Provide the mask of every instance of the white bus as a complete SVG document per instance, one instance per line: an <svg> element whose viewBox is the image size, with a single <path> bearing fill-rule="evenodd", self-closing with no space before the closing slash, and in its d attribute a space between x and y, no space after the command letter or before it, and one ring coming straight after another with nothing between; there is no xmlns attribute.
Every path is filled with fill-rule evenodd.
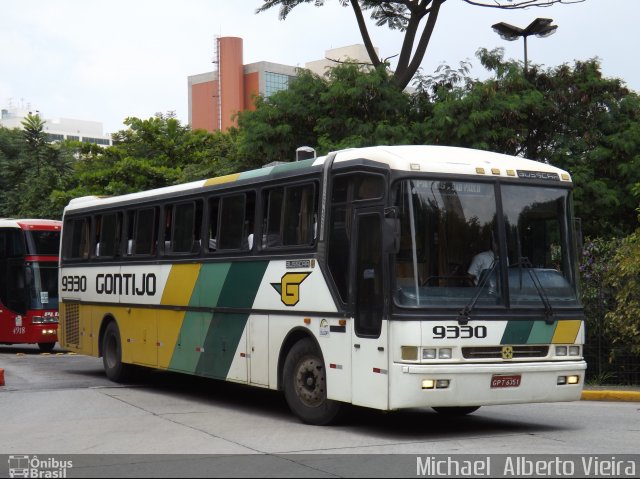
<svg viewBox="0 0 640 479"><path fill-rule="evenodd" d="M382 146L333 152L329 155L198 182L109 198L88 197L73 200L64 212L60 276L61 346L85 355L102 356L107 377L122 382L139 366L187 373L283 391L291 410L305 423L326 424L334 420L345 403L383 410L430 406L443 413L466 414L483 405L579 400L586 367L583 357L584 325L578 286L576 234L572 214L572 182L569 173L546 164L489 152L459 148L427 146Z"/></svg>

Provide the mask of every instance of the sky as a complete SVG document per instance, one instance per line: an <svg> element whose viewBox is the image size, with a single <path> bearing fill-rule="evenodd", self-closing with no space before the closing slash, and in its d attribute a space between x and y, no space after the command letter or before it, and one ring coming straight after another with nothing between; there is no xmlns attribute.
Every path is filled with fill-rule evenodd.
<svg viewBox="0 0 640 479"><path fill-rule="evenodd" d="M43 118L69 118L102 122L105 135L120 130L126 117L148 118L159 112L174 111L183 125L188 123L188 76L213 70L215 35L243 37L245 64L264 61L304 67L305 62L322 59L328 49L362 43L352 10L340 6L338 0L327 0L323 8L306 4L296 7L284 21L279 20L277 8L256 15L262 0L113 0L104 3L93 0L1 0L0 12L0 108L13 107L38 110ZM640 92L640 63L636 60L640 39L640 0L587 0L582 3L510 11L468 5L460 0L448 0L442 7L436 28L422 65L425 74L433 73L443 62L455 68L466 59L474 65L471 75L482 79L487 77L475 55L479 48L505 48L505 58L523 61L524 41L509 42L502 40L490 27L500 21L524 28L537 17L552 18L558 27L555 34L546 38L531 37L528 42L529 62L549 67L598 57L604 76L622 79L629 88ZM403 34L369 23L372 38L383 59L399 53Z"/></svg>

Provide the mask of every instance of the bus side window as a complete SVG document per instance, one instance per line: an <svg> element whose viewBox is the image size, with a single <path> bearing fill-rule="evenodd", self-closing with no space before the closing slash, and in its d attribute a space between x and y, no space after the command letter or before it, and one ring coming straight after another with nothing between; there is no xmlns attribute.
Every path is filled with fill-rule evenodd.
<svg viewBox="0 0 640 479"><path fill-rule="evenodd" d="M266 193L266 214L263 238L263 248L282 246L281 224L283 220L284 200L284 188L274 188Z"/></svg>
<svg viewBox="0 0 640 479"><path fill-rule="evenodd" d="M129 212L127 214L127 228L125 248L127 256L144 255L156 255L157 247L158 215L155 208L146 208Z"/></svg>
<svg viewBox="0 0 640 479"><path fill-rule="evenodd" d="M200 201L176 204L173 215L171 237L171 252L176 253L184 254L197 252L200 250L201 224L202 209Z"/></svg>
<svg viewBox="0 0 640 479"><path fill-rule="evenodd" d="M65 222L65 242L63 252L65 259L82 260L86 260L89 258L90 246L90 226L91 222L89 217L70 219Z"/></svg>
<svg viewBox="0 0 640 479"><path fill-rule="evenodd" d="M309 245L313 244L315 238L314 229L314 220L316 212L316 205L315 184L307 184L299 187L287 188L287 202L288 208L284 219L285 225L283 236L285 245Z"/></svg>
<svg viewBox="0 0 640 479"><path fill-rule="evenodd" d="M107 257L113 257L117 256L118 250L117 246L119 243L120 217L118 213L113 213L95 217L95 256L100 258Z"/></svg>
<svg viewBox="0 0 640 479"><path fill-rule="evenodd" d="M255 212L255 193L250 192L240 194L222 198L221 205L219 236L217 247L222 250L251 250L250 242L253 237L253 232Z"/></svg>
<svg viewBox="0 0 640 479"><path fill-rule="evenodd" d="M316 198L314 182L305 185L274 188L266 192L264 198L267 205L263 231L263 239L262 244L263 248L283 246L307 246L312 245L315 239Z"/></svg>

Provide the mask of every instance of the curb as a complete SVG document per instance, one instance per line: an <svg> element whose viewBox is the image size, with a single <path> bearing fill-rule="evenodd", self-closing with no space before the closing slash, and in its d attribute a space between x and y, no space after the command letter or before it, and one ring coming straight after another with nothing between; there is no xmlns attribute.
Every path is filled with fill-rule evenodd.
<svg viewBox="0 0 640 479"><path fill-rule="evenodd" d="M1 369L0 367L0 386L4 386L5 385L4 374L4 369Z"/></svg>
<svg viewBox="0 0 640 479"><path fill-rule="evenodd" d="M605 390L583 390L581 398L582 400L601 401L615 401L636 402L640 402L640 391L627 391Z"/></svg>

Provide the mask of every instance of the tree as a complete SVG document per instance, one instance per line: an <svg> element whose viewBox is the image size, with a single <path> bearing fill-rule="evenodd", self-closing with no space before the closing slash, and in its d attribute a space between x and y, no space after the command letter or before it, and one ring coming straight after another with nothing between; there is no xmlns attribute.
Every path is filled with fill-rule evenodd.
<svg viewBox="0 0 640 479"><path fill-rule="evenodd" d="M30 112L21 123L23 127L23 133L25 140L28 153L36 170L36 174L39 175L41 166L47 153L48 142L46 133L44 131L44 123L38 114L32 115Z"/></svg>
<svg viewBox="0 0 640 479"><path fill-rule="evenodd" d="M242 167L256 167L275 160L290 160L294 158L296 148L304 145L314 147L322 153L346 147L368 146L377 144L408 143L412 141L409 117L411 106L410 96L398 90L386 70L382 67L372 70L364 69L356 64L342 64L331 70L328 77L321 77L308 71L301 71L298 77L291 81L288 89L273 94L268 99L258 98L255 111L243 111L238 118L241 157L245 159Z"/></svg>
<svg viewBox="0 0 640 479"><path fill-rule="evenodd" d="M615 299L615 307L608 312L605 317L608 326L614 331L616 347L622 350L629 350L635 354L640 356L640 228L623 240L620 248L616 253L613 261L615 266L609 271L608 280L616 292Z"/></svg>
<svg viewBox="0 0 640 479"><path fill-rule="evenodd" d="M323 106L318 100L328 87L328 81L306 70L299 70L297 77L290 81L288 89L276 92L267 99L263 97L256 97L255 110L242 111L238 116L239 140L239 151L241 159L240 169L257 167L273 161L281 161L294 158L296 148L304 145L317 147L318 142L315 130L316 122L324 115Z"/></svg>
<svg viewBox="0 0 640 479"><path fill-rule="evenodd" d="M404 38L394 75L398 88L402 90L409 84L422 62L432 35L434 31L441 8L447 0L338 0L343 7L351 6L373 67L386 66L386 61L378 57L365 22L364 13L368 11L378 27L385 25L390 29L404 32ZM546 7L558 3L579 3L586 0L461 0L468 4L483 7L503 9L519 9L534 6ZM263 4L256 12L262 12L278 6L280 19L284 20L295 7L304 3L312 3L316 6L323 6L326 0L263 0Z"/></svg>
<svg viewBox="0 0 640 479"><path fill-rule="evenodd" d="M3 173L0 179L0 216L42 218L59 218L62 210L55 205L52 195L53 191L65 189L73 174L74 150L63 144L50 144L44 130L44 124L38 115L28 115L22 123L23 130L0 128L0 168Z"/></svg>

